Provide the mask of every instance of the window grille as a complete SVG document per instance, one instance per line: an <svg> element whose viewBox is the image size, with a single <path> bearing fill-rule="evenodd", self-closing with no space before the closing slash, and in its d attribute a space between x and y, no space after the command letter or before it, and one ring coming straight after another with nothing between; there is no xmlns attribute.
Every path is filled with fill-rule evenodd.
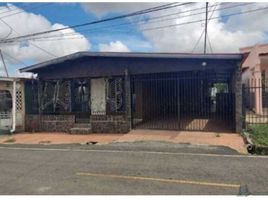
<svg viewBox="0 0 268 200"><path fill-rule="evenodd" d="M46 113L52 113L64 111L68 111L70 108L71 99L70 92L70 81L63 81L57 80L55 81L48 81L43 83L41 94L41 110L45 112Z"/></svg>
<svg viewBox="0 0 268 200"><path fill-rule="evenodd" d="M22 111L23 106L22 105L22 91L21 90L17 90L16 93L16 110L18 111Z"/></svg>
<svg viewBox="0 0 268 200"><path fill-rule="evenodd" d="M0 119L11 119L11 112L9 111L0 111Z"/></svg>
<svg viewBox="0 0 268 200"><path fill-rule="evenodd" d="M0 90L0 112L4 112L11 111L12 107L12 97L10 92L6 90Z"/></svg>
<svg viewBox="0 0 268 200"><path fill-rule="evenodd" d="M107 84L108 82L107 89L107 100L108 110L113 113L119 113L124 111L124 82L123 78L111 78L113 79L108 79Z"/></svg>

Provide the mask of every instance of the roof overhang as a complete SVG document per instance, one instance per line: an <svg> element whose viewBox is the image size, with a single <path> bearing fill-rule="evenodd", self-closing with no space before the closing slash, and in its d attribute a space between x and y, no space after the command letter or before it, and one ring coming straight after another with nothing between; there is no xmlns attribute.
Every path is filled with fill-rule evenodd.
<svg viewBox="0 0 268 200"><path fill-rule="evenodd" d="M196 59L211 60L229 60L241 62L245 55L241 54L198 54L176 53L137 53L115 52L78 52L76 53L65 56L57 58L40 63L32 65L31 66L20 69L20 72L29 72L38 73L39 70L49 67L53 65L61 64L65 62L69 62L74 61L77 59L84 58L88 58L88 59L96 57L111 58L120 58L149 59L174 59L183 60L188 59L192 60Z"/></svg>

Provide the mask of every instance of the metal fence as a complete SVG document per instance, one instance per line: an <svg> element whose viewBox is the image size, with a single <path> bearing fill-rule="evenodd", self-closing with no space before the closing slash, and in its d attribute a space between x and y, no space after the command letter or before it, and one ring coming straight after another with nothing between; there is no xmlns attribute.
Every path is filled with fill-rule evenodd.
<svg viewBox="0 0 268 200"><path fill-rule="evenodd" d="M249 125L254 124L268 124L268 80L264 79L251 79L244 82L243 85L242 92L243 90L243 110L244 124L244 128L248 128Z"/></svg>
<svg viewBox="0 0 268 200"><path fill-rule="evenodd" d="M195 73L160 74L137 76L132 78L132 125L134 128L155 129L184 130L203 131L222 131L229 132L234 130L234 95L231 88L231 82L229 74L201 73Z"/></svg>

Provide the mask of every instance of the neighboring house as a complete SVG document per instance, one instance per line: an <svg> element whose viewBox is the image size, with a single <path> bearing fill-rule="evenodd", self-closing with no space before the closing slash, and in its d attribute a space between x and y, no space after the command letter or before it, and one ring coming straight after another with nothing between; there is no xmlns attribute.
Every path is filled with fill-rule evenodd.
<svg viewBox="0 0 268 200"><path fill-rule="evenodd" d="M257 114L262 115L264 114L264 108L268 108L268 95L266 94L268 87L267 83L268 73L268 44L264 44L258 45L248 47L240 48L240 52L248 55L243 63L242 68L242 82L247 89L246 94L248 96L247 107Z"/></svg>
<svg viewBox="0 0 268 200"><path fill-rule="evenodd" d="M24 119L25 115L24 102L24 79L18 78L10 78L0 77L0 134L4 132L17 132L24 131L24 123L25 125Z"/></svg>
<svg viewBox="0 0 268 200"><path fill-rule="evenodd" d="M75 133L106 132L125 133L132 129L155 129L233 132L240 132L242 128L241 82L240 67L243 58L243 54L205 54L151 53L79 52L30 66L19 70L23 72L31 72L38 75L38 80L25 82L26 114L26 131L61 131Z"/></svg>

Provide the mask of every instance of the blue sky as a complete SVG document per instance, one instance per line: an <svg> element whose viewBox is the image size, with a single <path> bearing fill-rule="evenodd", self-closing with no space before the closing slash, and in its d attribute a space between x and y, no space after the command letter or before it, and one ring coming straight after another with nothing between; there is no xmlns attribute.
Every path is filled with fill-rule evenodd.
<svg viewBox="0 0 268 200"><path fill-rule="evenodd" d="M82 7L80 3L50 3L46 5L29 11L30 12L38 15L39 14L47 18L52 24L57 23L64 24L62 25L70 26L87 22L92 21L100 19L93 14L85 11ZM143 34L137 31L136 27L129 25L124 25L124 31L128 31L131 32L131 35L127 33L110 32L107 35L107 31L97 31L93 33L81 32L84 36L90 39L92 46L91 51L98 51L98 43L108 43L112 41L116 41L119 40L128 46L131 51L151 51L153 50L150 44L143 36ZM37 6L40 4L36 3L14 3L14 5L19 7L23 9L28 7ZM102 17L112 17L121 13L110 13ZM116 23L120 23L129 22L125 19L121 20L117 20ZM81 29L76 29L77 32L80 32ZM83 28L83 29L87 29L91 26ZM110 23L112 24L116 22ZM106 24L109 25L109 23Z"/></svg>
<svg viewBox="0 0 268 200"><path fill-rule="evenodd" d="M79 51L120 51L143 52L177 52L198 53L203 51L203 38L197 43L204 29L203 22L152 31L145 31L144 28L187 22L204 18L204 15L199 15L183 18L179 15L172 20L151 24L146 22L144 26L129 23L133 20L128 18L97 25L84 27L73 30L67 30L72 32L74 39L71 39L66 36L61 40L50 40L45 39L37 41L26 42L25 44L17 43L0 47L3 52L29 65L54 58L54 57L32 45L33 42L40 47L53 54L57 57L73 53ZM132 12L159 5L155 3L146 4L144 3L90 3L86 4L76 3L9 3L10 7L8 8L6 3L0 3L0 18L15 29L19 33L23 35L46 30L50 30L59 28L88 22L104 18ZM268 4L258 4L242 5L241 2L241 7L213 12L213 17L220 17L216 20L210 20L208 30L209 40L211 44L210 53L235 53L239 52L239 48L260 43L264 43L268 41L268 26L267 22L268 14L268 9L248 15L243 15L221 18L221 15L236 12L244 12L248 10L268 6ZM150 14L144 17L149 18L196 8L204 7L204 3L199 3L190 6L178 7L172 9ZM23 67L22 63L18 62L6 57L8 68L11 74L15 75L18 69ZM6 25L0 22L0 38L6 37L10 30ZM22 9L22 13L9 17L2 17L11 13L9 9L15 9L17 8ZM220 9L223 4L210 2L210 5ZM19 35L13 31L9 37L15 37ZM110 26L104 30L99 28L103 26ZM114 26L122 23L127 24L123 26ZM84 33L83 29L91 29ZM66 34L66 32L61 32L58 34Z"/></svg>
<svg viewBox="0 0 268 200"><path fill-rule="evenodd" d="M61 24L66 26L70 26L96 20L100 19L95 14L85 11L82 7L80 3L55 3L43 4L41 7L39 3L9 3L28 12L43 16L52 24ZM135 26L128 25L124 26L124 31L128 31L132 34L121 33L110 31L107 33L108 31L99 30L92 33L85 32L81 32L90 42L91 46L90 51L99 51L99 44L103 43L107 44L114 41L119 41L123 43L131 51L153 51L151 44L144 38L143 34L137 31ZM9 65L9 74L16 74L18 68L21 68L21 63L13 63ZM39 61L32 59L23 59L23 61L26 65L30 65L35 63ZM116 15L117 13L106 14L105 17L110 17ZM78 32L83 29L87 29L92 27L87 27L80 29L74 29ZM128 22L125 20L120 20L116 23L123 23ZM7 3L0 3L0 6L7 6ZM32 7L36 7L35 9L31 9Z"/></svg>

